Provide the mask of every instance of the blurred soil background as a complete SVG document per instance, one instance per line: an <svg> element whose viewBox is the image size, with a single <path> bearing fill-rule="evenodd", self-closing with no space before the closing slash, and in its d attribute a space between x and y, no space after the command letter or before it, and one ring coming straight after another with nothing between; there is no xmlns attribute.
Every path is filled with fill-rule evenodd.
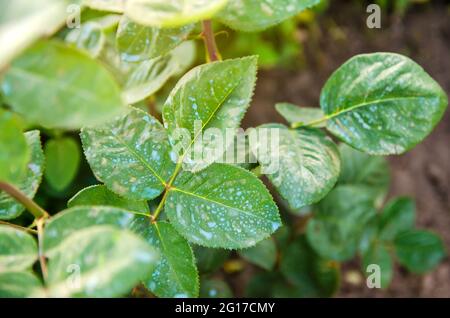
<svg viewBox="0 0 450 318"><path fill-rule="evenodd" d="M413 4L405 13L399 13L392 10L382 10L382 29L369 29L366 25L368 1L332 0L325 11L317 15L312 23L298 27L295 37L301 44L301 52L294 62L301 66L293 68L277 68L259 72L257 86L254 101L245 119L244 126L248 127L270 122L285 122L273 109L276 102L289 102L302 106L317 106L321 89L330 74L347 60L357 54L375 52L397 52L410 57L422 66L443 88L450 96L450 1L429 1L423 4ZM390 196L407 195L415 198L417 205L417 226L437 232L444 240L449 252L450 248L450 112L446 111L444 118L429 137L413 150L401 156L389 157L392 176ZM365 285L365 279L361 276L358 261L343 266L342 285L338 297L450 297L450 261L447 257L436 270L423 276L410 274L397 266L392 284L388 290L370 290ZM245 285L250 267L234 277L228 278L238 295Z"/></svg>

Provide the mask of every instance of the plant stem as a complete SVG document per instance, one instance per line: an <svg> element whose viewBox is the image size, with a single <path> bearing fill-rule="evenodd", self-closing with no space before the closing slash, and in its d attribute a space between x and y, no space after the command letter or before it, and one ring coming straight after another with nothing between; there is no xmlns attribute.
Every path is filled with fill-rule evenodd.
<svg viewBox="0 0 450 318"><path fill-rule="evenodd" d="M38 249L39 261L44 281L45 283L47 280L47 275L48 271L47 270L47 266L45 256L43 250L43 229L45 221L45 217L40 217L36 222L37 226L38 244Z"/></svg>
<svg viewBox="0 0 450 318"><path fill-rule="evenodd" d="M163 208L169 192L172 185L181 170L184 157L184 155L179 162L177 164L175 170L166 186L164 194L160 202L155 211L151 217L151 219L152 223L156 222L156 220L161 212Z"/></svg>
<svg viewBox="0 0 450 318"><path fill-rule="evenodd" d="M12 185L7 183L3 182L0 181L0 190L3 190L20 203L25 206L26 209L36 218L42 218L42 217L46 218L49 216L48 213L32 200L29 198L18 189Z"/></svg>
<svg viewBox="0 0 450 318"><path fill-rule="evenodd" d="M215 36L213 32L211 20L204 20L202 23L203 30L201 35L204 41L206 50L207 52L208 62L220 61L222 59L217 47L216 41L215 40Z"/></svg>
<svg viewBox="0 0 450 318"><path fill-rule="evenodd" d="M32 233L33 234L37 234L37 231L33 229L24 227L19 225L10 223L9 222L1 221L0 219L0 224L9 226L21 230Z"/></svg>

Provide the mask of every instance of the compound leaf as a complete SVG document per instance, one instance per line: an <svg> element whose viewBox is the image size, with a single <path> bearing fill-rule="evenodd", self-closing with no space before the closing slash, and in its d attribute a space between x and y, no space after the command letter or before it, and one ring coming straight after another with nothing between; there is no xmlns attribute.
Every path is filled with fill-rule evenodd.
<svg viewBox="0 0 450 318"><path fill-rule="evenodd" d="M82 129L81 137L86 157L96 177L106 185L111 190L120 195L133 200L149 200L155 198L164 190L167 179L171 176L175 166L171 155L166 133L161 124L149 114L137 109L129 108L126 115L99 127Z"/></svg>
<svg viewBox="0 0 450 318"><path fill-rule="evenodd" d="M169 192L165 206L165 210L174 228L191 242L197 244L208 247L235 249L250 247L271 234L281 225L277 207L268 191L263 184L254 174L236 166L221 164L214 164L206 169L196 174L184 172L178 177Z"/></svg>
<svg viewBox="0 0 450 318"><path fill-rule="evenodd" d="M391 53L376 53L356 56L349 60L334 73L327 82L322 91L320 101L321 107L328 118L327 126L328 130L343 141L360 150L370 154L377 155L399 154L407 151L424 139L432 130L443 115L448 103L447 96L440 86L418 65L407 57Z"/></svg>
<svg viewBox="0 0 450 318"><path fill-rule="evenodd" d="M199 294L199 280L193 252L187 241L167 222L160 222L149 224L148 218L141 218L133 224L133 231L143 238L152 246L156 248L161 256L152 275L144 281L146 287L159 297L173 297L178 298L197 297Z"/></svg>

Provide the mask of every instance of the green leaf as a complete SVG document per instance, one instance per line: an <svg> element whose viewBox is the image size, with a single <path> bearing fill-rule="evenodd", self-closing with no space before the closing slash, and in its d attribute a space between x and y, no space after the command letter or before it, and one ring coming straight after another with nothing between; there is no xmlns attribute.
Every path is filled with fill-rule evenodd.
<svg viewBox="0 0 450 318"><path fill-rule="evenodd" d="M251 277L246 287L245 292L245 297L254 298L269 298L273 297L274 287L278 282L283 281L283 277L281 276L279 272L275 272L273 271L269 272L265 272L257 273Z"/></svg>
<svg viewBox="0 0 450 318"><path fill-rule="evenodd" d="M134 211L147 214L149 213L149 208L147 202L143 201L134 201L127 199L121 197L107 189L107 187L103 185L95 185L86 188L82 190L69 200L68 205L69 209L76 206L110 206L120 208L131 211Z"/></svg>
<svg viewBox="0 0 450 318"><path fill-rule="evenodd" d="M126 1L122 0L83 0L83 4L93 9L103 11L107 11L121 13L124 11Z"/></svg>
<svg viewBox="0 0 450 318"><path fill-rule="evenodd" d="M190 171L199 171L220 158L234 138L220 138L220 142L202 135L206 131L215 136L220 132L220 137L226 136L226 129L238 128L251 100L256 79L256 56L239 59L229 60L201 65L191 70L180 80L172 91L163 108L163 116L165 125L168 129L170 141L177 148L176 152L183 160L183 169ZM180 137L180 128L184 130L189 137L186 144L186 140L178 141Z"/></svg>
<svg viewBox="0 0 450 318"><path fill-rule="evenodd" d="M391 53L377 53L355 56L338 69L328 80L321 93L321 107L328 118L327 129L343 141L360 150L370 154L377 155L400 154L412 148L426 137L442 117L448 103L447 96L440 86L418 65L410 59L400 55Z"/></svg>
<svg viewBox="0 0 450 318"><path fill-rule="evenodd" d="M122 230L109 226L93 226L73 233L65 238L59 238L59 243L52 251L45 250L48 261L48 296L53 297L114 297L126 295L140 281L151 275L159 258L157 251L136 235L128 231Z"/></svg>
<svg viewBox="0 0 450 318"><path fill-rule="evenodd" d="M382 204L389 189L390 179L390 171L388 162L384 157L378 156L371 156L357 150L356 150L345 144L340 144L339 149L341 156L341 173L337 184L361 186L373 188L375 192L377 206Z"/></svg>
<svg viewBox="0 0 450 318"><path fill-rule="evenodd" d="M193 42L185 42L180 45L165 55L138 63L131 63L121 62L125 70L124 77L122 97L129 105L145 99L161 89L171 77L175 76L184 71L193 63L195 56L195 46Z"/></svg>
<svg viewBox="0 0 450 318"><path fill-rule="evenodd" d="M385 245L381 243L374 243L368 251L364 254L362 262L363 266L362 270L368 277L373 271L368 265L375 265L379 266L380 274L381 288L388 288L392 279L393 275L393 267L391 255Z"/></svg>
<svg viewBox="0 0 450 318"><path fill-rule="evenodd" d="M375 216L376 212L374 207L373 190L358 186L338 186L330 192L328 196L317 205L313 219L308 222L306 234L309 242L313 249L320 255L325 258L340 261L344 261L352 258L356 252L362 235L368 222Z"/></svg>
<svg viewBox="0 0 450 318"><path fill-rule="evenodd" d="M233 294L230 288L227 283L221 280L217 279L202 279L201 282L200 293L200 297L203 298L232 298Z"/></svg>
<svg viewBox="0 0 450 318"><path fill-rule="evenodd" d="M14 61L6 73L1 86L6 102L17 112L30 121L51 128L77 129L81 127L94 125L115 117L123 111L123 102L120 96L120 90L110 73L103 68L101 64L74 48L67 47L55 41L41 41Z"/></svg>
<svg viewBox="0 0 450 318"><path fill-rule="evenodd" d="M0 5L2 9L2 13L0 16L0 46L2 49L0 53L0 70L7 66L14 58L36 40L42 36L51 34L57 30L66 18L66 11L69 1L53 0L36 0L32 1L26 0L1 0ZM71 1L73 4L77 1Z"/></svg>
<svg viewBox="0 0 450 318"><path fill-rule="evenodd" d="M275 105L277 111L288 123L293 124L299 124L312 126L320 128L326 126L325 122L318 122L319 121L326 116L320 108L304 107L299 107L295 105L287 103L280 103ZM313 125L311 124L317 122L319 123Z"/></svg>
<svg viewBox="0 0 450 318"><path fill-rule="evenodd" d="M219 21L234 29L239 31L252 32L260 31L280 23L281 22L296 15L302 11L319 3L321 0L279 0L275 1L269 0L250 1L246 0L232 0L222 12L218 16Z"/></svg>
<svg viewBox="0 0 450 318"><path fill-rule="evenodd" d="M133 231L143 238L158 251L161 256L151 277L145 279L144 283L146 287L159 297L174 297L178 298L197 297L199 294L199 280L193 252L187 241L175 231L171 224L164 222L150 223L148 218L141 218L133 224Z"/></svg>
<svg viewBox="0 0 450 318"><path fill-rule="evenodd" d="M65 38L65 42L72 44L78 48L84 50L91 56L95 58L99 56L104 46L106 41L104 32L101 24L95 21L89 21L84 23L78 28L74 28L67 34Z"/></svg>
<svg viewBox="0 0 450 318"><path fill-rule="evenodd" d="M172 159L166 133L161 124L151 116L142 111L129 107L127 114L100 127L82 129L81 137L86 157L96 177L106 185L111 190L120 195L133 200L150 200L161 194L165 187L165 183L173 173L175 165Z"/></svg>
<svg viewBox="0 0 450 318"><path fill-rule="evenodd" d="M125 14L133 20L143 25L168 28L177 27L211 18L213 16L226 4L228 0L172 0L169 2L166 0L128 0L126 6Z"/></svg>
<svg viewBox="0 0 450 318"><path fill-rule="evenodd" d="M79 167L81 156L79 145L74 139L67 137L61 137L63 138L52 139L46 142L44 149L46 164L45 177L51 187L58 191L62 191L69 186L76 176Z"/></svg>
<svg viewBox="0 0 450 318"><path fill-rule="evenodd" d="M231 253L231 250L221 249L215 249L203 247L204 246L195 245L193 249L194 251L196 261L199 272L203 274L208 274L213 273L220 269L225 261L227 260Z"/></svg>
<svg viewBox="0 0 450 318"><path fill-rule="evenodd" d="M277 257L277 251L275 243L271 237L267 239L263 240L258 243L254 246L247 249L240 250L239 255L251 263L259 266L268 271L272 270L275 265Z"/></svg>
<svg viewBox="0 0 450 318"><path fill-rule="evenodd" d="M266 171L267 176L278 191L288 202L291 208L297 209L319 201L332 189L338 179L340 168L339 154L336 145L321 131L314 129L304 129L292 130L281 124L265 124L257 128L257 141L250 142L252 149L260 164Z"/></svg>
<svg viewBox="0 0 450 318"><path fill-rule="evenodd" d="M395 244L396 252L399 263L407 268L410 272L422 274L429 271L436 267L446 255L444 244L440 237L433 233L421 230L409 230L411 231L404 232L398 235L395 240Z"/></svg>
<svg viewBox="0 0 450 318"><path fill-rule="evenodd" d="M23 194L32 199L36 193L41 182L44 168L44 155L41 146L39 130L34 130L24 133L29 148L31 152L31 159L26 168L26 174L22 177L20 181L15 183L16 187L18 187ZM0 219L13 219L19 216L26 208L4 192L0 192Z"/></svg>
<svg viewBox="0 0 450 318"><path fill-rule="evenodd" d="M123 16L118 27L116 38L118 50L122 59L127 62L139 62L154 58L168 53L186 39L195 26L193 25L187 25L177 28L160 29L160 28L146 26L135 23L125 16Z"/></svg>
<svg viewBox="0 0 450 318"><path fill-rule="evenodd" d="M30 154L24 134L22 133L21 126L17 118L11 113L0 109L0 181L13 182L20 180L25 173L26 169L26 164L30 156Z"/></svg>
<svg viewBox="0 0 450 318"><path fill-rule="evenodd" d="M193 243L208 247L235 249L250 247L272 234L281 224L277 208L270 194L263 184L254 174L236 166L221 164L215 164L196 174L184 172L178 177L169 192L165 206L165 211L175 229Z"/></svg>
<svg viewBox="0 0 450 318"><path fill-rule="evenodd" d="M405 231L413 229L415 221L415 204L413 200L409 198L404 197L400 197L392 200L387 204L380 216L379 223L379 236L381 240L389 241L393 241L398 235Z"/></svg>
<svg viewBox="0 0 450 318"><path fill-rule="evenodd" d="M37 245L35 239L29 234L23 231L8 226L0 225L0 272L17 271L21 271L30 268L37 259L38 255Z"/></svg>
<svg viewBox="0 0 450 318"><path fill-rule="evenodd" d="M113 226L119 229L130 229L135 217L135 214L122 208L109 207L105 206L77 206L63 211L52 217L46 226L44 236L44 247L47 252L57 248L61 242L66 239L71 235L85 228L101 225Z"/></svg>
<svg viewBox="0 0 450 318"><path fill-rule="evenodd" d="M25 272L16 271L12 272L8 272L0 273L0 298L22 298L26 297L35 296L41 292L43 287L40 281L34 274L30 272Z"/></svg>
<svg viewBox="0 0 450 318"><path fill-rule="evenodd" d="M339 269L336 263L322 259L309 247L303 235L292 242L282 255L281 261L280 270L284 277L294 284L298 290L299 296L306 297L330 297L338 290L339 284Z"/></svg>

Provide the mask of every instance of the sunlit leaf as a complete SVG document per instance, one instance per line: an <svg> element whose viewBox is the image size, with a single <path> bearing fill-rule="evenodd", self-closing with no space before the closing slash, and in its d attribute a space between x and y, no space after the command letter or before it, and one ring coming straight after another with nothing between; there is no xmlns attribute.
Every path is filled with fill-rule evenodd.
<svg viewBox="0 0 450 318"><path fill-rule="evenodd" d="M165 130L159 122L151 116L142 111L129 107L127 114L102 126L82 130L81 137L86 157L96 177L115 193L133 200L148 200L156 197L165 189L165 183L171 176L175 166L172 160Z"/></svg>
<svg viewBox="0 0 450 318"><path fill-rule="evenodd" d="M53 128L75 129L100 123L115 117L124 110L119 88L110 73L105 70L101 64L74 48L67 47L55 41L43 41L34 46L14 61L6 73L1 86L6 102L26 119L34 123Z"/></svg>
<svg viewBox="0 0 450 318"><path fill-rule="evenodd" d="M311 124L321 120L325 115L320 108L304 107L299 107L295 105L287 103L280 103L275 105L277 112L281 114L288 123L293 124L310 125L316 127L324 127L326 123L324 122L319 122L316 124Z"/></svg>
<svg viewBox="0 0 450 318"><path fill-rule="evenodd" d="M263 184L254 174L236 166L221 164L215 164L196 174L185 172L178 177L170 190L165 207L165 211L176 230L193 243L208 247L235 249L249 247L273 233L281 224L277 208L270 194Z"/></svg>
<svg viewBox="0 0 450 318"><path fill-rule="evenodd" d="M187 241L167 222L159 222L150 224L149 219L141 218L133 224L133 231L146 240L149 244L157 249L161 257L152 275L143 281L146 287L159 297L174 297L178 298L197 297L199 293L199 280L193 252Z"/></svg>
<svg viewBox="0 0 450 318"><path fill-rule="evenodd" d="M321 93L321 107L329 119L327 123L328 130L343 141L358 149L367 153L377 155L400 154L412 148L428 135L443 115L448 103L447 96L440 86L418 65L410 59L400 55L391 53L377 53L355 56L337 70L328 80Z"/></svg>

